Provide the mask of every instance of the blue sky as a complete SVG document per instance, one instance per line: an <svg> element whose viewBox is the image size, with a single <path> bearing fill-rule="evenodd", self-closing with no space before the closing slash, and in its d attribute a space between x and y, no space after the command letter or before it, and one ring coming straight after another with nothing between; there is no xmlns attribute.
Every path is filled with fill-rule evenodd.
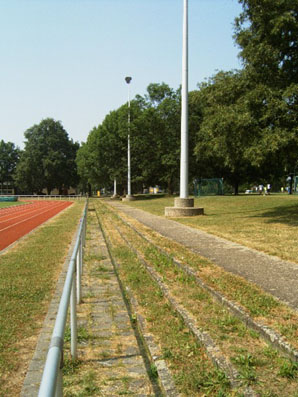
<svg viewBox="0 0 298 397"><path fill-rule="evenodd" d="M101 123L106 115L127 101L127 86L124 80L125 76L132 76L131 97L145 94L147 85L164 82L177 89L181 82L182 32L183 0L0 0L0 139L13 142L23 149L24 131L48 116L60 120L71 138L76 141L85 141L91 129ZM241 8L237 0L189 0L189 90L195 89L198 83L211 76L218 70L241 69L241 64L237 56L239 50L232 39L234 18L240 14Z"/></svg>

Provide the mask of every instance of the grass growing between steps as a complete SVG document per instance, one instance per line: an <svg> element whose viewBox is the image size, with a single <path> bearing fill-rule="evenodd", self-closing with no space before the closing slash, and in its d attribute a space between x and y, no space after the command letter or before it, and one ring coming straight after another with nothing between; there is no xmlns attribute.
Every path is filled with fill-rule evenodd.
<svg viewBox="0 0 298 397"><path fill-rule="evenodd" d="M203 282L221 293L228 299L237 303L255 320L260 321L274 329L286 338L288 342L298 349L298 314L292 309L278 301L270 295L261 290L260 288L240 277L227 272L218 266L194 253L180 244L162 236L141 224L135 220L129 219L129 222L148 238L156 245L166 251L171 257L175 258L192 269Z"/></svg>
<svg viewBox="0 0 298 397"><path fill-rule="evenodd" d="M108 215L106 210L104 218L110 217L105 223L110 229L111 240L116 239L117 232L112 230L111 224L116 223L121 236L126 236L132 245L139 250L161 276L176 299L182 305L195 316L201 328L207 331L217 342L225 355L229 357L240 373L240 378L243 384L252 385L258 392L260 396L296 396L298 370L297 365L282 357L261 340L256 332L248 330L238 319L232 316L222 307L218 304L213 302L206 292L200 289L192 277L186 275L172 263L171 259L161 253L139 237L111 213ZM264 307L264 315L272 309L276 310L278 303L266 294L262 295L260 290L254 293L260 292L257 300L260 308ZM152 333L156 332L160 323L164 324L161 319L153 320L158 317L154 314L147 320L152 323ZM136 278L136 285L140 284L139 275L141 271L139 263L137 274L128 277L128 283L131 277ZM128 260L120 268L120 273L128 271L130 265ZM126 246L119 236L114 245L119 246ZM144 306L152 306L148 302L149 296L142 300ZM120 255L116 250L116 254L119 259ZM162 294L159 290L155 295Z"/></svg>
<svg viewBox="0 0 298 397"><path fill-rule="evenodd" d="M64 354L65 362L63 373L64 397L142 395L153 396L152 391L153 387L147 375L134 333L125 307L114 270L108 256L93 206L90 202L88 213L86 243L84 259L84 268L82 286L82 301L78 308L78 361L72 362L70 355L70 335L69 328L66 329Z"/></svg>
<svg viewBox="0 0 298 397"><path fill-rule="evenodd" d="M164 359L166 360L174 375L177 385L182 393L186 396L201 396L205 395L216 396L228 396L237 395L231 393L228 380L223 373L214 366L206 355L202 346L198 343L180 318L172 309L157 286L150 278L147 273L142 267L136 256L126 247L117 231L113 229L111 224L110 219L106 218L105 213L100 213L101 220L112 244L112 253L119 265L119 275L125 286L129 287L132 292L137 299L140 306L141 314L146 318L150 332L157 338L162 350Z"/></svg>

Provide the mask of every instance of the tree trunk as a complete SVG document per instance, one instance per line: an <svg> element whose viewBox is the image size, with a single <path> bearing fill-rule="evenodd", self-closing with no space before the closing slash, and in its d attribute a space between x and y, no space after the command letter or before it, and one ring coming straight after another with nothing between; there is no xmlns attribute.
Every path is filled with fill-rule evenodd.
<svg viewBox="0 0 298 397"><path fill-rule="evenodd" d="M292 194L293 186L293 179L294 179L293 175L290 175L291 179L290 179L289 194Z"/></svg>
<svg viewBox="0 0 298 397"><path fill-rule="evenodd" d="M236 181L234 183L234 194L237 195L239 194L239 183L240 182Z"/></svg>
<svg viewBox="0 0 298 397"><path fill-rule="evenodd" d="M174 191L173 187L172 178L169 178L167 184L167 190L169 195L172 195L173 193L173 189Z"/></svg>

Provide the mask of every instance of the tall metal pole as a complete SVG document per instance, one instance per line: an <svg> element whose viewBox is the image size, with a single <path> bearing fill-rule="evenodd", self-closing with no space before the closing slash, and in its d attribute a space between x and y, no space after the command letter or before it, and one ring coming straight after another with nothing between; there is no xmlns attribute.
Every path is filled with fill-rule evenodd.
<svg viewBox="0 0 298 397"><path fill-rule="evenodd" d="M115 177L114 179L114 196L118 195L117 194L117 182Z"/></svg>
<svg viewBox="0 0 298 397"><path fill-rule="evenodd" d="M181 145L180 168L180 197L175 198L175 207L165 207L165 215L171 217L203 215L205 209L194 207L194 198L188 198L188 177L189 179L188 170L189 166L188 153L188 98L188 0L183 0L183 45L182 68L181 117Z"/></svg>
<svg viewBox="0 0 298 397"><path fill-rule="evenodd" d="M130 144L130 94L129 85L132 79L131 77L126 77L125 80L128 85L128 160L127 158L128 166L128 177L127 192L127 196L130 197L131 195L131 163Z"/></svg>
<svg viewBox="0 0 298 397"><path fill-rule="evenodd" d="M182 68L182 96L181 119L181 146L180 169L180 198L188 198L188 0L184 0L183 30L183 45Z"/></svg>

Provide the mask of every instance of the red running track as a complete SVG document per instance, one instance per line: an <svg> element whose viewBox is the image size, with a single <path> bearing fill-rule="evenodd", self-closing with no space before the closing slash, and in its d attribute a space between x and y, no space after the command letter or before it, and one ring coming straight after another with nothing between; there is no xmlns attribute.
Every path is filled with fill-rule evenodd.
<svg viewBox="0 0 298 397"><path fill-rule="evenodd" d="M37 201L35 202L31 202L24 205L8 207L0 209L0 251L7 247L14 242L29 232L66 208L72 204L72 202L66 201Z"/></svg>

